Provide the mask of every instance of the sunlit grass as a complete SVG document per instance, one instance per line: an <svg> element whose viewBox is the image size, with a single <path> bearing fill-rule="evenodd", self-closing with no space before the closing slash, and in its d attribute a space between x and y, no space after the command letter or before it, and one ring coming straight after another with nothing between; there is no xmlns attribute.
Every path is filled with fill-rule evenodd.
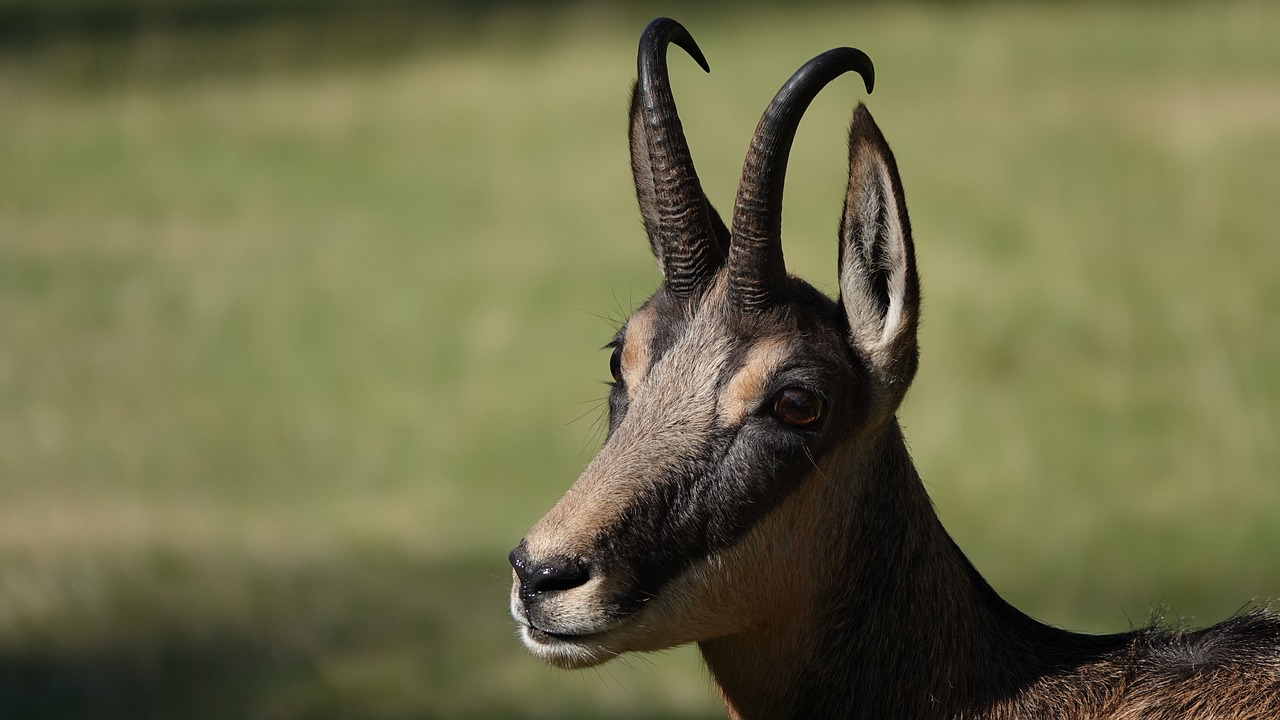
<svg viewBox="0 0 1280 720"><path fill-rule="evenodd" d="M597 349L657 281L629 188L624 115L643 12L574 8L544 14L516 7L469 20L424 18L420 43L397 31L394 52L371 52L384 25L298 29L284 20L228 32L65 39L0 55L0 495L0 714L80 716L90 706L118 716L299 717L702 717L717 707L706 679L687 650L577 674L545 668L520 650L506 615L506 551L565 488L596 448L607 357ZM673 83L702 177L714 203L727 212L748 136L774 89L807 57L835 45L858 44L877 61L878 90L866 100L894 146L906 182L926 292L922 371L903 414L914 454L947 525L993 583L1024 609L1052 623L1092 630L1121 630L1160 603L1204 623L1230 614L1251 598L1280 596L1280 244L1280 95L1279 12L1265 3L1221 5L921 6L696 12L684 18L713 64L710 77L673 52ZM829 289L834 281L834 228L845 178L843 134L860 87L842 79L815 102L792 152L785 226L789 267Z"/></svg>

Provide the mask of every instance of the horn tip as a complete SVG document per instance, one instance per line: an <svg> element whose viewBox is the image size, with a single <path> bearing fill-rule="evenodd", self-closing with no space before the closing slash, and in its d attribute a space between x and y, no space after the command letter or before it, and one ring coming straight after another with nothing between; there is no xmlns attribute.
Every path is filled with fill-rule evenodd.
<svg viewBox="0 0 1280 720"><path fill-rule="evenodd" d="M675 22L680 31L672 36L672 41L687 52L706 73L710 73L710 66L703 53L690 33L682 26Z"/></svg>
<svg viewBox="0 0 1280 720"><path fill-rule="evenodd" d="M641 44L642 48L659 46L668 42L676 44L692 57L705 72L710 73L709 64L693 37L681 23L669 17L657 17L648 24L642 34Z"/></svg>
<svg viewBox="0 0 1280 720"><path fill-rule="evenodd" d="M873 92L875 81L875 75L874 64L868 55L864 52L855 48L844 48L843 50L851 59L854 70L863 78L866 91L869 95Z"/></svg>

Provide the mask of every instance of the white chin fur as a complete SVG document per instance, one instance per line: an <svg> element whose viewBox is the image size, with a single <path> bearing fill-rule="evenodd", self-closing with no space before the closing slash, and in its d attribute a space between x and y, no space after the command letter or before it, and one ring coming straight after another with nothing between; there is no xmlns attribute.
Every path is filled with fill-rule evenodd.
<svg viewBox="0 0 1280 720"><path fill-rule="evenodd" d="M601 664L617 656L619 653L606 647L594 637L577 640L560 636L549 635L526 624L522 624L519 631L520 637L526 648L538 658L555 666L567 669L576 669L589 667Z"/></svg>

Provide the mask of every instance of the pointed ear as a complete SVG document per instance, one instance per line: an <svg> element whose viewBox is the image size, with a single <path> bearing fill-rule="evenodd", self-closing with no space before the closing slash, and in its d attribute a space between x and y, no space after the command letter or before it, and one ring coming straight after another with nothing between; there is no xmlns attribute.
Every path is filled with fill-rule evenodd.
<svg viewBox="0 0 1280 720"><path fill-rule="evenodd" d="M920 296L910 225L897 164L882 134L864 105L859 104L854 114L849 139L850 174L840 232L839 273L840 300L848 321L851 343L858 354L867 360L887 392L886 400L894 404L900 402L915 373L918 362L917 330Z"/></svg>
<svg viewBox="0 0 1280 720"><path fill-rule="evenodd" d="M633 87L630 106L629 144L632 172L642 219L651 248L661 270L666 274L662 249L658 241L658 216L656 184L651 164L643 120L640 113L637 82ZM728 254L730 232L715 209L704 196L703 200L722 258Z"/></svg>

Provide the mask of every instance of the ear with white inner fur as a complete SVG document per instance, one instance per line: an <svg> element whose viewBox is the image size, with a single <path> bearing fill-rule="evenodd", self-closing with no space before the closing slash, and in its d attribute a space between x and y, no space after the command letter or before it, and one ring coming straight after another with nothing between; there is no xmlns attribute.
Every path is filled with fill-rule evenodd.
<svg viewBox="0 0 1280 720"><path fill-rule="evenodd" d="M857 353L867 360L882 386L887 401L895 405L900 402L915 373L918 362L916 331L919 316L920 296L909 219L896 162L882 134L864 105L860 104L854 112L849 141L850 172L846 200L840 227L839 275L840 299L849 324L850 342Z"/></svg>

